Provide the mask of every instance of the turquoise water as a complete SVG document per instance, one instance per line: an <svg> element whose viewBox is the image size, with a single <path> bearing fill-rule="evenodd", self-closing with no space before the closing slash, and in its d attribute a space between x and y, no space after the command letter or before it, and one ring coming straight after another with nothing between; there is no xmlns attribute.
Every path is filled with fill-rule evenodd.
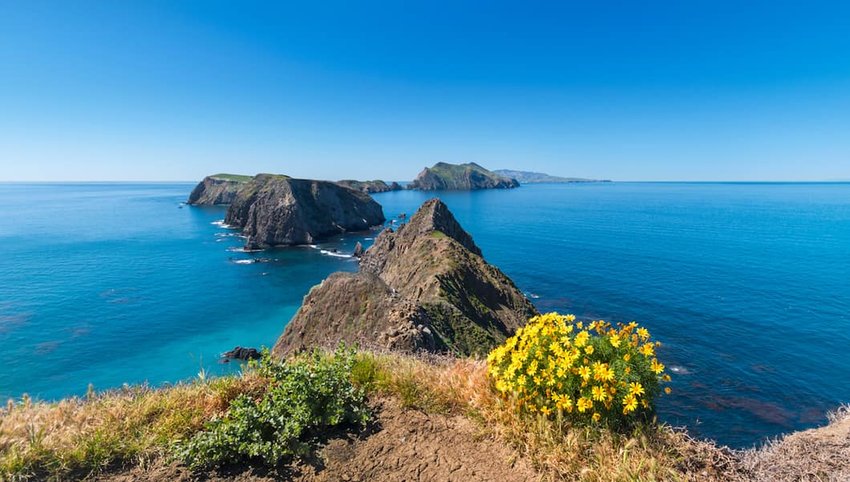
<svg viewBox="0 0 850 482"><path fill-rule="evenodd" d="M850 398L850 184L754 184L614 183L608 184L525 186L516 190L440 194L483 250L486 258L511 276L542 311L555 310L614 321L640 321L664 343L659 356L674 372L674 394L659 401L661 419L734 446L748 446L781 433L823 423L825 412ZM356 270L354 260L331 255L331 248L347 254L358 239L368 243L374 232L332 239L318 248L290 248L255 254L233 252L241 243L234 233L212 223L225 217L222 208L179 208L192 184L0 184L0 206L5 214L0 230L0 348L6 359L0 366L0 396L18 396L25 392L44 399L84 393L89 382L100 389L147 381L156 384L190 378L199 372L224 373L239 369L238 364L218 364L218 353L237 346L272 345L310 287L335 270ZM429 194L405 191L375 195L389 217L413 211ZM271 258L267 263L239 264L253 257Z"/></svg>

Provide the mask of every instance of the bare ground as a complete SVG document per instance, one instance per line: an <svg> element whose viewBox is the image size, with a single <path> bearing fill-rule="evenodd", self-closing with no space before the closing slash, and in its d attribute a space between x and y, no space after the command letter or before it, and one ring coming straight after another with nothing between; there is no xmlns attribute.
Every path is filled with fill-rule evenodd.
<svg viewBox="0 0 850 482"><path fill-rule="evenodd" d="M428 414L419 411L402 409L394 400L382 400L376 408L376 423L366 434L342 435L326 442L312 460L301 460L277 472L271 473L258 471L251 468L237 468L228 472L194 474L184 467L177 465L157 465L109 473L95 478L97 482L163 481L255 482L277 480L287 480L309 482L332 481L366 481L385 482L394 481L496 481L515 482L540 480L541 476L532 469L527 461L518 457L515 451L491 437L482 435L472 422L465 417Z"/></svg>

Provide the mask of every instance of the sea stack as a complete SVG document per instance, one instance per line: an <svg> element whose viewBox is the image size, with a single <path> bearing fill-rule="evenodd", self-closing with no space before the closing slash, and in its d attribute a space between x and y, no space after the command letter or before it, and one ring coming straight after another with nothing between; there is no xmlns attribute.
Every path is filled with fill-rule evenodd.
<svg viewBox="0 0 850 482"><path fill-rule="evenodd" d="M257 249L279 246L310 244L328 236L348 231L364 231L385 221L381 206L366 193L341 186L333 182L291 178L283 175L260 174L238 189L225 217L225 223L241 228L246 240L246 248Z"/></svg>
<svg viewBox="0 0 850 482"><path fill-rule="evenodd" d="M274 355L281 357L316 346L334 347L341 341L367 347L405 351L451 352L460 355L483 355L513 333L538 312L506 275L483 259L481 251L467 232L463 230L445 204L436 198L428 201L397 231L385 230L376 239L374 245L363 254L359 273L335 273L311 290L273 349Z"/></svg>

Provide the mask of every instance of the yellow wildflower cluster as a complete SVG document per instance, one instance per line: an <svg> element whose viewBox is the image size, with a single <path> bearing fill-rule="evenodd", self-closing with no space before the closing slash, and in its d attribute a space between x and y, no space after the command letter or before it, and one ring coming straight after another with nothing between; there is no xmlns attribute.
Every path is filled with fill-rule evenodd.
<svg viewBox="0 0 850 482"><path fill-rule="evenodd" d="M550 313L529 319L528 324L488 355L488 372L500 393L517 401L522 409L547 416L553 415L566 416L578 421L610 424L626 424L637 415L652 412L654 398L660 393L660 384L669 380L664 367L655 357L655 349L661 343L651 341L650 332L636 323L612 325L606 321L576 322L574 316Z"/></svg>

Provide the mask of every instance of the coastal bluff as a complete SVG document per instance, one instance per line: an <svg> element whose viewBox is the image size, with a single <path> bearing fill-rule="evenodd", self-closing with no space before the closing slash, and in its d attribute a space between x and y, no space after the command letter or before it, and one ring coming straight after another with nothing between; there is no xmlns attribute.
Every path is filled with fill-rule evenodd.
<svg viewBox="0 0 850 482"><path fill-rule="evenodd" d="M409 352L417 351L446 352L462 355L483 355L516 331L537 311L510 279L497 268L487 263L472 238L459 224L443 202L436 198L424 203L406 224L395 231L386 229L362 256L359 273L334 273L311 290L275 345L272 354L281 357L317 346L332 347L342 341L368 347Z"/></svg>
<svg viewBox="0 0 850 482"><path fill-rule="evenodd" d="M439 162L432 167L423 169L412 182L408 185L408 189L428 191L445 190L507 189L519 187L519 182L514 179L490 171L475 163L453 164Z"/></svg>
<svg viewBox="0 0 850 482"><path fill-rule="evenodd" d="M383 223L385 219L381 206L366 193L341 186L333 182L291 178L283 175L259 174L238 189L226 213L225 223L242 229L242 233L246 238L246 249L262 249L271 247L310 244L328 236L349 231L362 231Z"/></svg>
<svg viewBox="0 0 850 482"><path fill-rule="evenodd" d="M200 206L205 205L209 206L214 205L226 205L232 203L238 190L253 179L251 176L228 174L223 173L208 176L203 179L191 192L186 204Z"/></svg>

